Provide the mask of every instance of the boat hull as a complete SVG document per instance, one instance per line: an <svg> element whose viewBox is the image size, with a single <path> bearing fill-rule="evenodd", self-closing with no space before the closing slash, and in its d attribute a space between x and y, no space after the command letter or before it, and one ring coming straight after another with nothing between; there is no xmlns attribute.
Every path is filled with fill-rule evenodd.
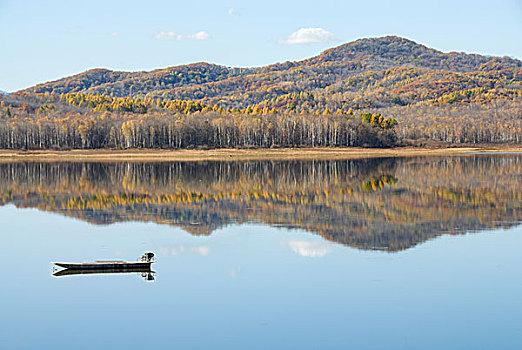
<svg viewBox="0 0 522 350"><path fill-rule="evenodd" d="M81 263L65 263L55 262L54 264L60 267L73 270L91 270L112 269L116 270L133 269L150 269L152 262L139 262L103 262Z"/></svg>
<svg viewBox="0 0 522 350"><path fill-rule="evenodd" d="M52 275L56 277L65 276L79 275L94 274L115 274L138 273L153 273L150 267L142 268L123 268L115 269L109 268L87 269L64 269L56 272Z"/></svg>

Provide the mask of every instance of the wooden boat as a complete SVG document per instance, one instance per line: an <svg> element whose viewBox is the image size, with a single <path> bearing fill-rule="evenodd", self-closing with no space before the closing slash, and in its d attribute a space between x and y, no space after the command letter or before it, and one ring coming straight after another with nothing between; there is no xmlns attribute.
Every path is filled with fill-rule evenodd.
<svg viewBox="0 0 522 350"><path fill-rule="evenodd" d="M93 274L124 274L131 273L148 274L154 272L149 267L143 268L120 268L116 269L112 268L83 269L63 269L56 272L52 275L57 277L64 276L80 275Z"/></svg>
<svg viewBox="0 0 522 350"><path fill-rule="evenodd" d="M72 270L113 270L136 269L145 269L150 270L151 264L155 262L153 253L146 253L142 255L140 260L131 262L125 261L99 261L79 263L73 263L53 262L57 266Z"/></svg>
<svg viewBox="0 0 522 350"><path fill-rule="evenodd" d="M54 264L60 267L67 269L83 270L102 269L119 269L148 268L150 269L152 262L144 262L138 261L134 262L120 261L94 261L96 262L78 263L67 263L55 262Z"/></svg>

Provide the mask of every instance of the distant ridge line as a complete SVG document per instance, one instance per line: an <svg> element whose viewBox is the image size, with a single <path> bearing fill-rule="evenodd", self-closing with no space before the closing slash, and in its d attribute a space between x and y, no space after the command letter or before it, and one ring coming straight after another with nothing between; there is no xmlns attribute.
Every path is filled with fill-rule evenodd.
<svg viewBox="0 0 522 350"><path fill-rule="evenodd" d="M519 89L522 78L522 61L513 58L488 56L458 52L445 53L407 39L395 36L385 36L377 38L364 38L329 49L316 56L300 61L290 61L252 68L231 67L203 62L137 72L114 71L104 68L94 68L82 73L41 84L19 91L23 93L83 93L107 95L118 97L134 97L167 100L192 100L234 108L244 108L255 105L271 108L289 108L302 102L303 94L313 93L318 96L310 97L307 104L316 110L318 99L331 100L336 93L345 95L339 101L362 101L349 105L342 103L328 108L376 108L415 103L431 98L439 98L450 92L484 89L485 93L494 88ZM295 94L300 94L297 102Z"/></svg>

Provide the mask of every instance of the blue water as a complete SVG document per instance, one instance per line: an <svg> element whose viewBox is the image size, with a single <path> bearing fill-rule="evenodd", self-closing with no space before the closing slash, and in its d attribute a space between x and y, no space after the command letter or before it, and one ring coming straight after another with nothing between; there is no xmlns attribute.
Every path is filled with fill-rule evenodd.
<svg viewBox="0 0 522 350"><path fill-rule="evenodd" d="M0 349L381 349L522 349L522 226L454 236L443 235L398 252L362 250L327 241L320 236L301 230L277 228L255 223L224 226L208 236L195 236L175 227L149 223L131 222L100 226L57 214L7 205L0 208L0 243L4 264L0 297ZM147 250L157 253L156 281L146 282L138 274L53 277L51 261L87 261L97 259L134 259Z"/></svg>

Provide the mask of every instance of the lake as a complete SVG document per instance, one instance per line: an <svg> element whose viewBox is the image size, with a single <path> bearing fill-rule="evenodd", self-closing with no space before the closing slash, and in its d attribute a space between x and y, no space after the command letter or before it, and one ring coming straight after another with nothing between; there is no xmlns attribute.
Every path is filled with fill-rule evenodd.
<svg viewBox="0 0 522 350"><path fill-rule="evenodd" d="M522 154L474 155L445 157L414 157L344 160L192 162L26 162L0 163L0 240L5 263L0 296L0 349L15 349L297 349L522 349ZM139 273L54 276L53 261L81 262L103 259L134 260L147 251L156 253L153 280Z"/></svg>

